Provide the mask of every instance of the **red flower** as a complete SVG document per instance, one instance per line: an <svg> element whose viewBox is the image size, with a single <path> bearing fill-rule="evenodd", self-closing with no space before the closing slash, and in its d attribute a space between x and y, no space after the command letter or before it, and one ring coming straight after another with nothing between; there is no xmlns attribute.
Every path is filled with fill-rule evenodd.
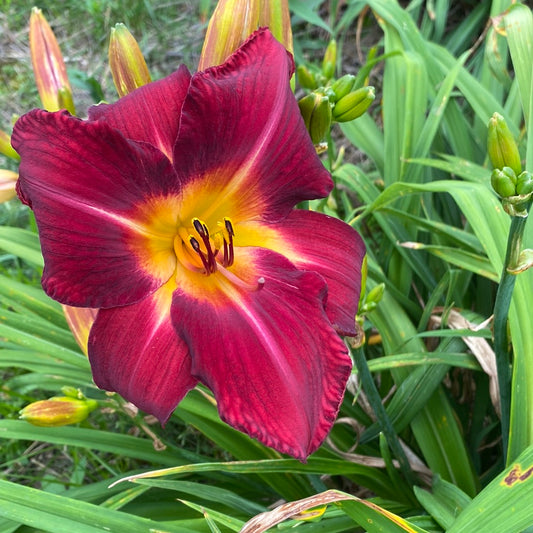
<svg viewBox="0 0 533 533"><path fill-rule="evenodd" d="M49 296L67 305L100 309L90 334L88 352L97 386L114 391L165 422L184 395L200 380L213 391L222 420L277 450L304 459L320 445L335 419L352 364L340 334L354 335L364 245L356 232L341 221L313 212L293 209L298 202L327 195L333 183L314 151L288 82L293 69L292 58L267 30L260 30L221 65L191 76L184 66L167 78L141 87L113 104L93 107L86 122L64 113L34 110L20 118L15 127L12 143L21 156L19 196L35 211L45 262L42 284Z"/></svg>

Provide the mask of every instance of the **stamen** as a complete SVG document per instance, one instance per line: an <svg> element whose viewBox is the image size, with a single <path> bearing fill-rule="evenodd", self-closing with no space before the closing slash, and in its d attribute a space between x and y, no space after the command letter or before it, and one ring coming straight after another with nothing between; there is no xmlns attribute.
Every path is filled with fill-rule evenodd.
<svg viewBox="0 0 533 533"><path fill-rule="evenodd" d="M215 256L216 254L213 250L211 243L208 229L205 223L197 218L193 218L192 223L196 231L204 243L207 255L207 260L208 268L206 268L206 274L214 273L217 269L217 264Z"/></svg>
<svg viewBox="0 0 533 533"><path fill-rule="evenodd" d="M192 236L189 236L189 242L194 251L197 253L200 258L205 269L205 274L208 275L212 273L210 269L210 265L208 260L205 256L200 247L200 245L197 239Z"/></svg>
<svg viewBox="0 0 533 533"><path fill-rule="evenodd" d="M229 242L226 242L226 239L224 237L224 267L231 266L234 262L234 251L233 244L234 230L231 222L229 218L225 217L224 220L224 224L228 237Z"/></svg>

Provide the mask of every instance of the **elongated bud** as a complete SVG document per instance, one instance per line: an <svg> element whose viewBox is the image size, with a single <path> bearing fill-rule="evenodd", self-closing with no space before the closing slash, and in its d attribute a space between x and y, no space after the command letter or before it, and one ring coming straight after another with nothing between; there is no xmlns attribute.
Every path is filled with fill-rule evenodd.
<svg viewBox="0 0 533 533"><path fill-rule="evenodd" d="M223 63L252 33L260 27L268 27L274 36L289 52L293 52L292 34L288 4L288 0L219 0L209 23L199 63L198 70L204 70L209 67Z"/></svg>
<svg viewBox="0 0 533 533"><path fill-rule="evenodd" d="M64 313L69 327L72 332L74 337L84 354L87 355L88 351L88 341L90 330L96 318L98 310L90 308L80 308L63 305Z"/></svg>
<svg viewBox="0 0 533 533"><path fill-rule="evenodd" d="M516 186L516 191L518 195L525 195L529 194L533 192L533 176L530 172L524 171L517 177Z"/></svg>
<svg viewBox="0 0 533 533"><path fill-rule="evenodd" d="M298 103L304 122L314 144L318 144L330 129L332 116L330 103L328 97L317 93L311 93L301 99Z"/></svg>
<svg viewBox="0 0 533 533"><path fill-rule="evenodd" d="M327 80L331 79L334 76L336 68L337 48L337 44L335 39L332 39L329 43L326 49L323 60L322 65L322 73Z"/></svg>
<svg viewBox="0 0 533 533"><path fill-rule="evenodd" d="M499 113L494 113L489 122L488 129L487 149L493 168L498 169L505 167L509 167L514 171L516 175L520 174L522 170L520 157L517 145L512 134L507 125L504 118Z"/></svg>
<svg viewBox="0 0 533 533"><path fill-rule="evenodd" d="M375 98L375 94L374 87L370 86L360 88L348 94L340 99L335 105L333 109L333 118L338 122L347 122L355 119L361 116L369 107Z"/></svg>
<svg viewBox="0 0 533 533"><path fill-rule="evenodd" d="M354 85L356 79L354 75L346 74L337 80L332 84L330 88L332 91L334 96L333 101L336 102L346 96L351 92Z"/></svg>
<svg viewBox="0 0 533 533"><path fill-rule="evenodd" d="M80 400L69 397L57 397L46 400L38 401L30 404L21 410L19 418L24 420L36 426L49 427L57 427L77 423L86 419L91 411L93 411L98 405L96 401L87 399Z"/></svg>
<svg viewBox="0 0 533 533"><path fill-rule="evenodd" d="M509 167L505 167L502 169L495 168L491 175L491 184L494 190L503 198L505 198L516 195L516 185L517 179L513 170Z"/></svg>
<svg viewBox="0 0 533 533"><path fill-rule="evenodd" d="M384 283L380 283L371 289L368 293L366 297L366 303L372 302L372 303L376 304L380 302L383 296L385 289L385 285Z"/></svg>
<svg viewBox="0 0 533 533"><path fill-rule="evenodd" d="M208 26L199 63L198 70L204 70L209 67L223 63L227 57L233 53L248 36L259 27L260 4L259 0L219 0Z"/></svg>
<svg viewBox="0 0 533 533"><path fill-rule="evenodd" d="M261 9L259 17L259 27L268 27L276 39L291 53L293 53L293 43L292 32L288 0L261 0Z"/></svg>
<svg viewBox="0 0 533 533"><path fill-rule="evenodd" d="M8 201L12 199L16 196L16 183L18 178L18 174L12 171L5 169L0 169L0 203Z"/></svg>
<svg viewBox="0 0 533 533"><path fill-rule="evenodd" d="M111 31L108 55L110 68L115 86L120 97L122 97L136 89L150 82L151 78L147 65L137 42L124 24L118 23Z"/></svg>
<svg viewBox="0 0 533 533"><path fill-rule="evenodd" d="M37 87L43 107L49 111L55 111L66 108L71 114L75 114L71 87L67 75L65 64L57 41L53 32L40 9L33 7L30 19L29 39L30 47L30 53Z"/></svg>
<svg viewBox="0 0 533 533"><path fill-rule="evenodd" d="M15 160L19 160L20 158L18 154L11 145L11 138L9 134L1 130L0 131L0 153Z"/></svg>
<svg viewBox="0 0 533 533"><path fill-rule="evenodd" d="M298 65L296 72L297 80L299 84L302 88L308 89L312 89L312 90L317 88L317 84L315 76L305 65Z"/></svg>

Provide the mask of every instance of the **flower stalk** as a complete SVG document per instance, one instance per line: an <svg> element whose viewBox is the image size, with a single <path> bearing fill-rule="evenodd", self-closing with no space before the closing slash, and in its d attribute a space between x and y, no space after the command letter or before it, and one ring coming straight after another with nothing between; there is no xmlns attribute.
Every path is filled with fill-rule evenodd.
<svg viewBox="0 0 533 533"><path fill-rule="evenodd" d="M523 236L527 217L513 216L511 222L507 244L507 248L501 277L496 296L494 308L494 345L500 393L501 423L504 463L505 465L509 438L510 420L511 382L510 342L508 337L507 322L517 272L513 273L519 263ZM525 212L529 212L531 205L530 199Z"/></svg>

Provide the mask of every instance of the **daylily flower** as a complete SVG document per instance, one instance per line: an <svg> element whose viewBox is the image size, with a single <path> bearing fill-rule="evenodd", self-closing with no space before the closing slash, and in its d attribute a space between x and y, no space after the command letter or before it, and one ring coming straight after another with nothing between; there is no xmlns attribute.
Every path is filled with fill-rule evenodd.
<svg viewBox="0 0 533 533"><path fill-rule="evenodd" d="M19 196L36 214L45 264L42 283L47 294L64 304L99 309L89 340L88 352L96 385L118 394L165 422L184 395L200 381L213 391L222 420L269 446L303 460L322 443L336 416L352 366L345 344L337 334L354 335L364 247L358 233L341 221L315 212L293 209L298 202L328 195L332 181L316 154L288 83L294 69L292 58L267 30L257 31L222 65L191 75L184 66L166 78L146 85L113 103L91 107L87 122L66 113L34 110L20 118L13 133L13 144L21 156Z"/></svg>

